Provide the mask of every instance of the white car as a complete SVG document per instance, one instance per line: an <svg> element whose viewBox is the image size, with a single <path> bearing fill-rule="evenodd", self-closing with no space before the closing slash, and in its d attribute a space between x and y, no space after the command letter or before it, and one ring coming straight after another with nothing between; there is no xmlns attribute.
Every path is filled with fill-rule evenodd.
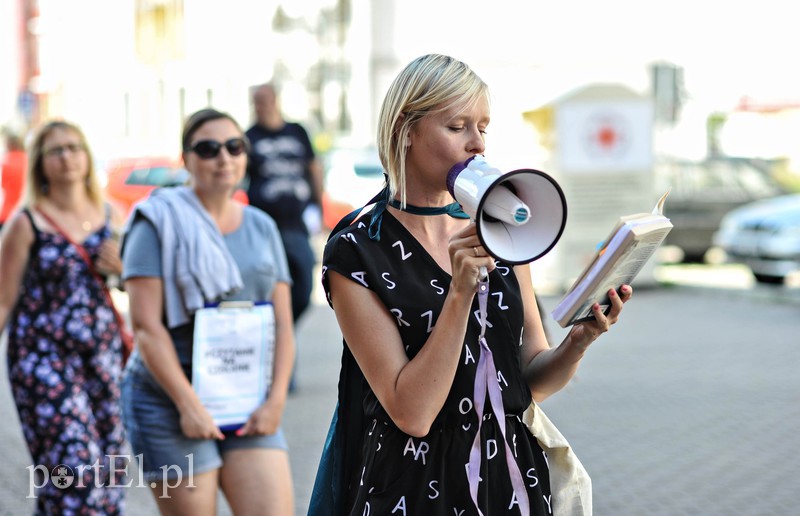
<svg viewBox="0 0 800 516"><path fill-rule="evenodd" d="M800 194L780 196L747 204L731 211L722 219L719 230L713 235L713 243L724 250L730 262L745 264L751 269L757 281L763 283L782 284L786 276L795 271L800 271Z"/></svg>

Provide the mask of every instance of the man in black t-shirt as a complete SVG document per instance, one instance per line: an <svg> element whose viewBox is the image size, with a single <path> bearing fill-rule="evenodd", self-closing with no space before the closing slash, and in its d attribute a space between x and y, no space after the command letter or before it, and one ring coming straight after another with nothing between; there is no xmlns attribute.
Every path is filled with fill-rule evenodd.
<svg viewBox="0 0 800 516"><path fill-rule="evenodd" d="M256 122L245 132L251 144L247 170L249 203L267 213L275 220L281 235L286 252L292 280L292 306L295 323L308 307L313 287L313 273L316 257L310 243L310 233L318 231L321 224L321 197L323 185L322 167L315 155L313 148L306 130L299 124L285 121L279 107L276 89L272 84L264 84L254 88L252 96Z"/></svg>

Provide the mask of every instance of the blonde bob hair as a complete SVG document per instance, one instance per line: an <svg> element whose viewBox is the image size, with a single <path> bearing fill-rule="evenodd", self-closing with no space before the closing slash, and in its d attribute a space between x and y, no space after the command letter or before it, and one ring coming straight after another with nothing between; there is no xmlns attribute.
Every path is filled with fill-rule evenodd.
<svg viewBox="0 0 800 516"><path fill-rule="evenodd" d="M405 171L407 147L405 143L414 124L427 115L449 109L454 106L460 106L464 110L468 109L482 98L488 99L488 87L479 76L464 63L451 57L437 54L429 54L417 58L407 65L394 80L390 86L385 97L379 114L377 146L381 162L388 175L390 194L390 198L394 198L399 191L401 204L406 205L406 180Z"/></svg>
<svg viewBox="0 0 800 516"><path fill-rule="evenodd" d="M86 154L88 171L85 183L86 192L91 202L99 207L103 206L103 196L95 168L93 156L83 131L75 124L67 121L55 120L47 123L41 127L35 135L28 150L29 155L25 198L25 205L32 206L36 204L49 194L50 186L44 173L45 143L49 136L56 130L68 131L76 135L83 150Z"/></svg>

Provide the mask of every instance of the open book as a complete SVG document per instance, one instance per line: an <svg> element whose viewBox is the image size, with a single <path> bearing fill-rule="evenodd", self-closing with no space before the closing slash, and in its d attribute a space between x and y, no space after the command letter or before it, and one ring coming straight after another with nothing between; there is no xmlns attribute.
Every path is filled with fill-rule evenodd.
<svg viewBox="0 0 800 516"><path fill-rule="evenodd" d="M596 301L606 314L610 308L610 301L607 294L611 288L618 289L621 285L630 283L651 257L673 227L672 223L663 214L663 206L669 191L660 198L652 213L642 213L621 217L606 240L599 247L593 258L552 312L553 317L562 328L594 318L591 308Z"/></svg>

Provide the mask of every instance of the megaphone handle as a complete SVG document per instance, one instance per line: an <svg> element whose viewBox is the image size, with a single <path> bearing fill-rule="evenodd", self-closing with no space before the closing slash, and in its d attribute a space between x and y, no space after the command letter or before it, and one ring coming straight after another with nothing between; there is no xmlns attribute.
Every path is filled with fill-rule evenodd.
<svg viewBox="0 0 800 516"><path fill-rule="evenodd" d="M479 317L481 328L479 339L479 343L483 339L487 325L486 321L487 317L487 304L489 289L488 273L486 271L486 267L481 267L481 272L482 276L478 282L478 291L477 295L479 304Z"/></svg>
<svg viewBox="0 0 800 516"><path fill-rule="evenodd" d="M479 272L479 281L487 280L488 276L488 272L486 266L481 266Z"/></svg>

